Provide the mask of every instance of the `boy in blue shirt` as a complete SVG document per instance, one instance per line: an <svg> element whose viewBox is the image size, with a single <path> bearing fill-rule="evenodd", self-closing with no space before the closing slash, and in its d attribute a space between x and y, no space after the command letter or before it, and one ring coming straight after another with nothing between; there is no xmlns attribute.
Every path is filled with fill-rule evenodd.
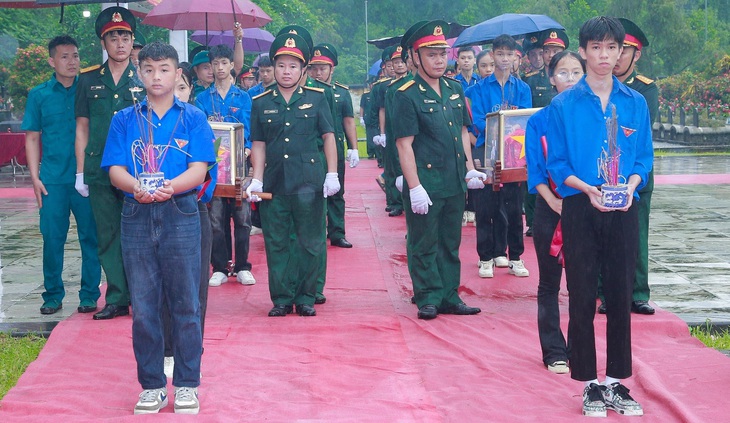
<svg viewBox="0 0 730 423"><path fill-rule="evenodd" d="M167 404L166 378L163 371L164 343L162 319L162 301L166 302L171 315L175 363L173 379L176 413L198 414L197 388L199 384L202 343L199 299L201 235L196 188L203 183L208 166L215 162L212 131L204 114L192 105L183 103L174 96L174 87L180 77L176 50L169 45L156 42L143 47L139 55L141 79L147 90L147 98L139 104L122 110L113 117L101 165L109 174L112 184L124 192L121 226L122 253L134 312L132 329L133 345L137 366L138 380L144 389L134 409L135 414L156 413ZM141 142L148 146L154 141L153 147L144 148L150 158L154 156L165 179L162 186L150 192L141 188L137 175L143 171L139 149L134 147Z"/></svg>
<svg viewBox="0 0 730 423"><path fill-rule="evenodd" d="M586 60L586 75L571 89L563 92L553 99L549 113L547 137L549 141L547 168L557 187L557 192L563 197L562 214L563 248L569 299L568 343L571 347L570 365L572 378L585 382L583 397L583 414L589 416L605 416L608 408L627 415L643 415L642 407L632 398L620 380L632 376L631 330L630 313L634 271L638 245L638 192L645 185L653 164L653 154L648 107L642 95L620 83L612 72L623 48L624 30L620 22L613 17L594 17L582 25L579 35L581 57ZM603 207L600 187L603 182L597 171L597 162L608 145L606 120L615 114L618 121L616 142L621 152L619 174L626 178L629 190L628 205L620 210ZM594 326L595 302L599 272L602 277L607 310L607 365L605 382L599 385L597 377Z"/></svg>

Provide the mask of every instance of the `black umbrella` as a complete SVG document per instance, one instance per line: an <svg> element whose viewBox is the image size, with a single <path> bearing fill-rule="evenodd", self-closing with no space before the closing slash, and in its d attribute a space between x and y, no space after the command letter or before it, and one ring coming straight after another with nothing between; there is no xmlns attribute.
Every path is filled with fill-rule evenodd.
<svg viewBox="0 0 730 423"><path fill-rule="evenodd" d="M400 43L402 35L397 36L380 38L379 39L367 40L367 43L371 44L380 49L384 49L390 46L395 45ZM451 38L458 37L465 29L469 28L469 25L462 25L455 22L449 24L449 32L448 37Z"/></svg>

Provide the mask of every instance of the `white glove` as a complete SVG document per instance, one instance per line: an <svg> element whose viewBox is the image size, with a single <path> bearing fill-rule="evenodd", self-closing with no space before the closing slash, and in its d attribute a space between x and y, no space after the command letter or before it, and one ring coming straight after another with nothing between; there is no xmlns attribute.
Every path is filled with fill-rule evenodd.
<svg viewBox="0 0 730 423"><path fill-rule="evenodd" d="M323 193L325 198L334 195L340 191L340 185L338 177L338 173L334 172L327 172L323 187Z"/></svg>
<svg viewBox="0 0 730 423"><path fill-rule="evenodd" d="M426 191L421 184L416 187L411 189L410 190L411 208L414 213L423 215L428 213L429 206L433 204L430 199Z"/></svg>
<svg viewBox="0 0 730 423"><path fill-rule="evenodd" d="M395 181L395 186L399 192L402 192L403 188L403 175L401 175L397 177Z"/></svg>
<svg viewBox="0 0 730 423"><path fill-rule="evenodd" d="M381 146L380 137L382 136L378 135L375 135L373 138L373 143L378 146Z"/></svg>
<svg viewBox="0 0 730 423"><path fill-rule="evenodd" d="M359 163L360 159L359 158L359 153L357 149L348 149L347 152L347 159L349 162L350 169L356 167Z"/></svg>
<svg viewBox="0 0 730 423"><path fill-rule="evenodd" d="M487 175L485 173L475 170L471 170L466 173L465 179L467 180L467 189L483 189L485 185L484 186L484 182L487 178Z"/></svg>
<svg viewBox="0 0 730 423"><path fill-rule="evenodd" d="M263 192L263 185L262 181L254 178L246 189L247 198L245 199L249 202L260 202L261 198L252 192Z"/></svg>
<svg viewBox="0 0 730 423"><path fill-rule="evenodd" d="M385 135L384 133L380 135L381 146L384 147L386 146L386 133Z"/></svg>
<svg viewBox="0 0 730 423"><path fill-rule="evenodd" d="M88 185L85 184L84 181L83 173L76 173L75 188L80 195L84 197L88 197L89 195L89 190Z"/></svg>
<svg viewBox="0 0 730 423"><path fill-rule="evenodd" d="M364 127L366 126L365 123L364 118L362 117L360 117L360 125Z"/></svg>

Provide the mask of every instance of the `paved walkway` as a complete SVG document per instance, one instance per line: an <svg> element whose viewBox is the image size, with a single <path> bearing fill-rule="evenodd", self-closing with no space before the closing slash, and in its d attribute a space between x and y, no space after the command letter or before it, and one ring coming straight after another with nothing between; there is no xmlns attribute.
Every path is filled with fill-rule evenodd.
<svg viewBox="0 0 730 423"><path fill-rule="evenodd" d="M730 156L672 156L656 158L657 183L652 202L652 219L650 229L650 281L653 301L660 307L675 313L691 325L704 323L707 318L717 325L730 325ZM65 259L64 280L68 281L65 309L51 316L40 316L42 285L42 241L38 228L38 217L34 199L29 196L30 180L28 176L19 175L14 178L10 167L3 167L0 171L0 188L20 188L28 195L11 198L0 196L0 330L27 331L48 331L60 320L64 319L74 312L78 303L77 297L80 262L80 254L74 224L69 234ZM712 179L700 175L718 175ZM685 177L669 175L696 175Z"/></svg>

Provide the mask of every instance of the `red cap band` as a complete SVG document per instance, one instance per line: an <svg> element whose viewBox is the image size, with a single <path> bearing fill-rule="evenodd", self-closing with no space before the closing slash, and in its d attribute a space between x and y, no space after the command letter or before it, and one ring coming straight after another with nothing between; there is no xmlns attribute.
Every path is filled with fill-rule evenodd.
<svg viewBox="0 0 730 423"><path fill-rule="evenodd" d="M643 46L640 40L637 38L629 34L625 35L624 45L626 45L636 47L637 50L641 50Z"/></svg>

